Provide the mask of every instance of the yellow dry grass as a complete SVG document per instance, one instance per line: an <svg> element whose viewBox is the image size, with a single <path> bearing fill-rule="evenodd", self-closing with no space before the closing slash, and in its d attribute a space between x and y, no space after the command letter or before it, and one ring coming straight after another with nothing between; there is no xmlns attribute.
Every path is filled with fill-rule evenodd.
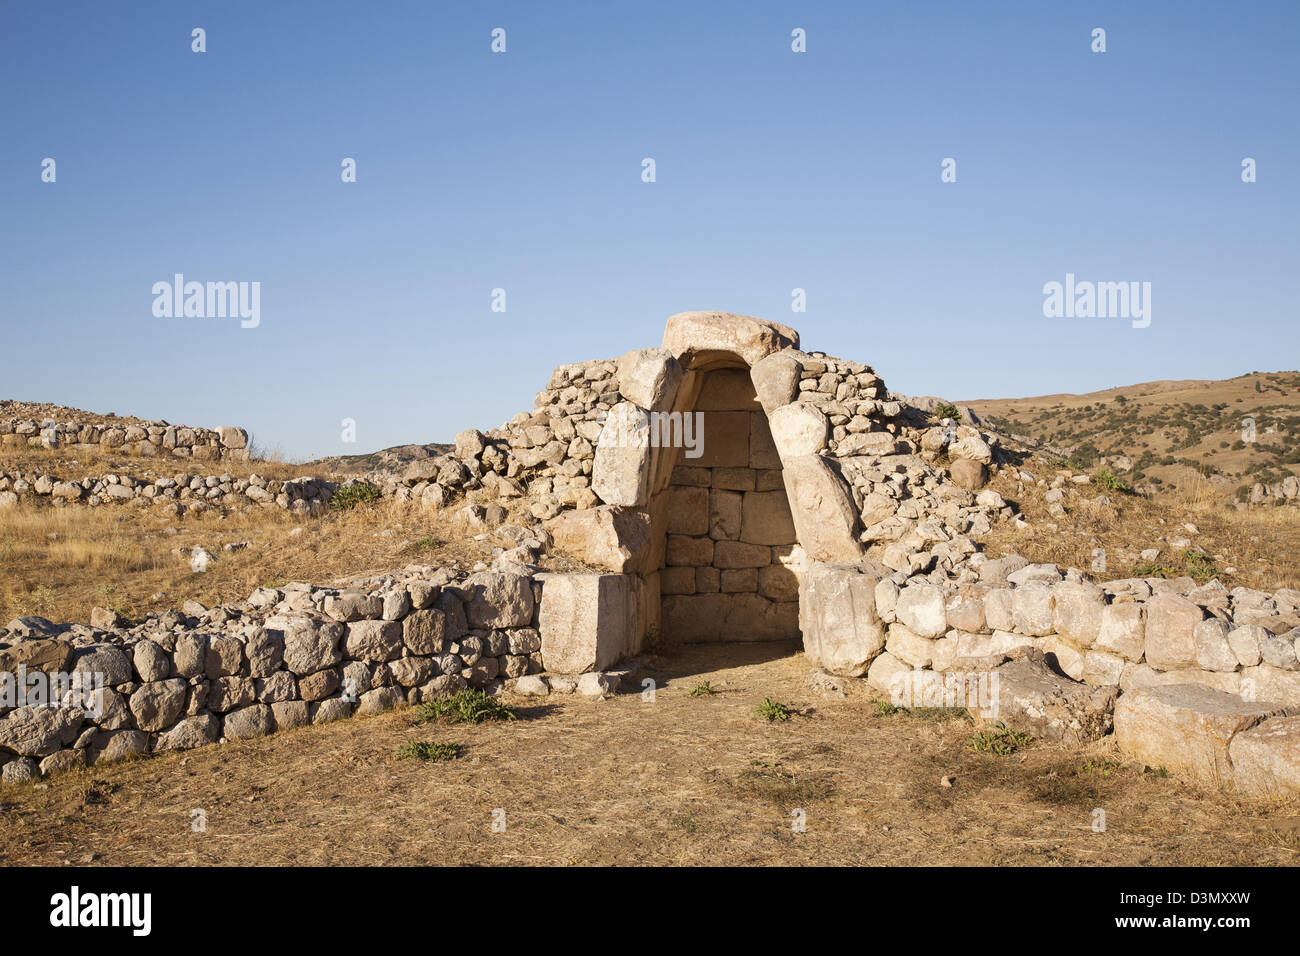
<svg viewBox="0 0 1300 956"><path fill-rule="evenodd" d="M1150 498L1105 490L1092 483L1081 487L1067 484L1067 516L1061 520L1049 515L1044 489L1035 485L1020 487L1011 468L1003 468L990 486L1018 507L1029 523L1027 530L1016 530L1010 522L1001 522L982 541L991 557L1015 551L1034 562L1049 562L1090 572L1097 548L1106 551L1106 571L1090 575L1099 581L1130 576L1142 569L1140 551L1154 547L1162 551L1155 564L1185 574L1189 563L1182 551L1171 546L1169 539L1183 537L1206 552L1215 575L1229 589L1239 585L1267 590L1300 586L1300 509L1286 507L1256 508L1239 511L1226 507L1205 480ZM1101 494L1111 498L1110 505L1096 505L1091 502ZM1184 528L1189 522L1199 530L1193 534Z"/></svg>
<svg viewBox="0 0 1300 956"><path fill-rule="evenodd" d="M249 514L168 516L132 506L74 507L58 508L25 504L0 511L0 623L25 614L38 614L57 621L87 621L93 605L109 606L131 619L178 606L191 597L207 605L243 601L254 588L300 581L325 584L341 576L386 572L413 564L468 566L489 556L492 541L475 541L453 509L437 513L386 501L314 518L295 516L279 509L256 509ZM219 559L205 574L191 571L188 552L195 546L204 547ZM227 553L222 545L248 542L247 547Z"/></svg>
<svg viewBox="0 0 1300 956"><path fill-rule="evenodd" d="M655 701L632 692L598 702L574 697L511 701L522 708L519 721L476 725L416 724L407 710L54 776L43 791L28 783L0 791L0 863L7 865L632 865L1296 865L1300 842L1284 828L1295 823L1296 807L1202 790L1122 762L1106 742L1082 746L1037 741L1007 757L970 751L971 723L877 714L875 695L856 685L846 698L819 696L804 685L808 663L789 646L699 645L657 660ZM459 744L462 756L442 763L399 758L397 748L414 741ZM797 715L772 724L753 715L764 696L781 700ZM705 678L719 692L691 697L690 690ZM206 811L206 830L192 830L195 808ZM1094 830L1097 808L1105 811L1105 830ZM795 832L796 810L802 810L805 832Z"/></svg>

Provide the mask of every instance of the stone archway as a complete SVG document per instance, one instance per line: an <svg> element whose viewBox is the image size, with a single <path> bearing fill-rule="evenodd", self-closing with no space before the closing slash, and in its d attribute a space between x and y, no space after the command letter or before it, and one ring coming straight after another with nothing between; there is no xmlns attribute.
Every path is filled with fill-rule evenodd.
<svg viewBox="0 0 1300 956"><path fill-rule="evenodd" d="M645 643L790 639L802 634L811 654L799 596L806 566L819 562L856 563L864 552L856 534L859 518L849 487L826 455L831 425L821 410L799 400L801 379L812 358L799 350L799 333L776 322L719 312L686 312L669 318L661 347L632 351L616 360L620 403L610 410L595 450L590 484L601 505L560 515L549 524L557 547L610 572L592 578L634 577L634 582L593 582L589 587L607 589L623 610L601 615L603 634L583 632L581 657L593 667L638 652ZM681 442L662 438L684 437L684 420L698 411L705 419L700 458L687 459ZM557 636L551 644L579 642ZM543 655L549 640L543 626Z"/></svg>

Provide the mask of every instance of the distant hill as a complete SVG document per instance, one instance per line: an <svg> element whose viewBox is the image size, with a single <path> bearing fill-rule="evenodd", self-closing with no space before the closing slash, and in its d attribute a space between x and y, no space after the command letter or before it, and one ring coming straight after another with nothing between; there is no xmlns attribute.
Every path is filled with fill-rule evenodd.
<svg viewBox="0 0 1300 956"><path fill-rule="evenodd" d="M1155 381L1082 394L1059 394L1015 399L984 399L965 402L994 429L1036 443L1044 450L1070 459L1078 468L1110 467L1135 483L1176 486L1195 476L1204 476L1223 491L1234 494L1256 482L1270 483L1300 472L1300 371L1256 372L1226 380Z"/></svg>
<svg viewBox="0 0 1300 956"><path fill-rule="evenodd" d="M345 456L333 456L317 459L304 463L303 468L315 468L331 474L360 474L375 475L400 474L411 462L447 453L454 449L454 445L449 443L429 443L400 445L365 454Z"/></svg>

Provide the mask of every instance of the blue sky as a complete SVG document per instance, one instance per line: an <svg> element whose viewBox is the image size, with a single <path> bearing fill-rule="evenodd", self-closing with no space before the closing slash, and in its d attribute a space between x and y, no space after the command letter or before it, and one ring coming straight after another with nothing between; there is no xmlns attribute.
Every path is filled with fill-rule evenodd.
<svg viewBox="0 0 1300 956"><path fill-rule="evenodd" d="M1296 299L1300 6L1293 3L334 3L26 3L0 2L0 328L5 346L0 395L200 425L241 424L294 458L364 451L399 443L446 440L464 426L492 427L531 405L553 366L657 344L670 313L715 308L776 319L800 329L804 346L873 364L893 390L961 399L1088 390L1161 378L1215 378L1300 365ZM1042 286L1070 272L1085 280L1151 282L1151 327L1135 330L1126 319L1045 319ZM151 287L180 271L188 280L261 282L261 325L244 330L236 319L155 318ZM340 182L342 158L356 158L357 183ZM357 444L341 442L341 419L356 419ZM1257 160L1258 182L1241 182L1242 158ZM957 160L957 182L939 181L944 157ZM206 29L207 53L191 52L192 28ZM506 289L507 312L490 311L492 289ZM642 158L655 158L657 182L641 182ZM506 29L506 53L489 50L494 27ZM807 31L807 53L791 52L793 28ZM806 289L807 312L791 313L794 287ZM56 159L57 182L40 181L44 157ZM1091 52L1093 28L1106 29L1106 53Z"/></svg>

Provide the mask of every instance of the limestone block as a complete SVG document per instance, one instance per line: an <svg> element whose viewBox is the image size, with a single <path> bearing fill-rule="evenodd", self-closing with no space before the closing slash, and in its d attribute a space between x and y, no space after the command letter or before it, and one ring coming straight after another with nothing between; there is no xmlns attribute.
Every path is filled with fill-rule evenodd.
<svg viewBox="0 0 1300 956"><path fill-rule="evenodd" d="M1115 708L1115 738L1121 751L1149 766L1163 768L1204 785L1215 785L1232 781L1232 762L1229 748L1234 737L1271 717L1291 716L1283 705L1269 702L1246 702L1241 697L1194 685L1175 684L1137 689L1123 694Z"/></svg>
<svg viewBox="0 0 1300 956"><path fill-rule="evenodd" d="M799 335L794 329L767 320L721 312L696 311L676 314L667 320L662 347L676 356L685 369L699 369L738 364L738 360L751 368L763 358L782 349L799 347Z"/></svg>
<svg viewBox="0 0 1300 956"><path fill-rule="evenodd" d="M845 483L824 459L814 455L793 458L785 462L784 476L788 500L800 543L813 561L853 563L862 556L862 546L854 533L858 517L851 495Z"/></svg>
<svg viewBox="0 0 1300 956"><path fill-rule="evenodd" d="M574 574L546 573L537 575L543 586L538 618L543 666L548 672L573 674L607 669L623 657L635 652L637 643L639 584L636 576L621 574Z"/></svg>
<svg viewBox="0 0 1300 956"><path fill-rule="evenodd" d="M884 626L876 612L875 593L878 577L869 575L855 565L814 562L809 566L800 587L800 622L803 633L805 655L817 666L837 676L859 677L866 673L886 645Z"/></svg>

